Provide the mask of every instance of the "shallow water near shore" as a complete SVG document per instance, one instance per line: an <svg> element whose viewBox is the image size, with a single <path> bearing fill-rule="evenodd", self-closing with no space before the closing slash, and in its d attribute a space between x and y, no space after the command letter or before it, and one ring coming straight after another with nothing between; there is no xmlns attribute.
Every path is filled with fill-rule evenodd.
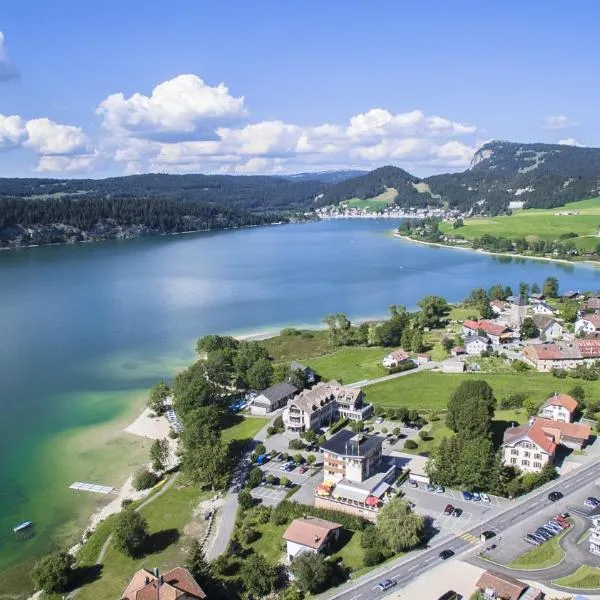
<svg viewBox="0 0 600 600"><path fill-rule="evenodd" d="M81 245L31 248L0 253L0 420L0 569L44 552L55 543L67 544L79 531L79 527L103 498L73 492L67 488L75 480L118 486L146 452L146 441L120 432L136 416L148 388L160 378L169 377L192 360L194 339L209 332L249 333L276 329L289 324L319 324L327 312L345 312L353 318L383 315L390 303L405 304L411 309L424 294L439 294L457 302L474 287L501 282L517 288L519 281L542 283L549 274L559 278L562 289L600 289L600 272L592 268L488 256L408 243L386 234L398 223L368 219L324 222ZM11 529L23 520L33 520L35 536L29 540L16 540Z"/></svg>

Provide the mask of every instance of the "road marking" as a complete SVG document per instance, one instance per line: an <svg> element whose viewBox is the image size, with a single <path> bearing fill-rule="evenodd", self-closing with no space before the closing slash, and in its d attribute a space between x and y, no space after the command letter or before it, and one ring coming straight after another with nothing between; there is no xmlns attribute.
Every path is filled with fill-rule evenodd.
<svg viewBox="0 0 600 600"><path fill-rule="evenodd" d="M464 534L457 536L461 539L470 543L471 544L475 544L479 543L480 539L473 535L469 533L462 533Z"/></svg>

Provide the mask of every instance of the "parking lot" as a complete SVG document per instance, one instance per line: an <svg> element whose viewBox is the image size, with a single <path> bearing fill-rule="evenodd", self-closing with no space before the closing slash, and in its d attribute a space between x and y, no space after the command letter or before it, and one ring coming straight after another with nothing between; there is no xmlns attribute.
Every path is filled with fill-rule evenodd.
<svg viewBox="0 0 600 600"><path fill-rule="evenodd" d="M308 468L304 473L300 473L300 466L291 471L282 470L282 466L286 463L275 461L270 461L260 466L260 467L265 475L271 474L278 479L285 477L294 483L301 485L312 476L314 469Z"/></svg>
<svg viewBox="0 0 600 600"><path fill-rule="evenodd" d="M253 498L259 499L267 506L274 506L280 503L284 498L288 490L280 487L260 486L250 491Z"/></svg>

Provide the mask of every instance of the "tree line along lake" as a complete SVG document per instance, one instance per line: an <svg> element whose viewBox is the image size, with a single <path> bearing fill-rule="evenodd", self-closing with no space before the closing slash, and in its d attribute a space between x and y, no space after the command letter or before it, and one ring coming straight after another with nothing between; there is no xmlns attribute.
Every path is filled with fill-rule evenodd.
<svg viewBox="0 0 600 600"><path fill-rule="evenodd" d="M542 283L547 276L558 276L562 288L600 289L600 272L592 267L496 257L406 242L389 235L399 222L355 219L327 221L92 244L43 247L0 252L0 411L3 428L0 445L0 570L47 551L51 545L70 542L102 498L67 489L76 480L118 487L147 452L147 441L121 432L124 426L135 417L145 399L147 389L161 377L168 377L192 360L194 341L203 334L214 332L244 333L277 329L287 325L318 325L327 312L346 312L352 319L382 316L392 302L412 308L426 294L441 294L451 301L461 300L472 288L500 282L516 287L519 281ZM35 521L34 536L28 540L16 539L11 528L25 520Z"/></svg>

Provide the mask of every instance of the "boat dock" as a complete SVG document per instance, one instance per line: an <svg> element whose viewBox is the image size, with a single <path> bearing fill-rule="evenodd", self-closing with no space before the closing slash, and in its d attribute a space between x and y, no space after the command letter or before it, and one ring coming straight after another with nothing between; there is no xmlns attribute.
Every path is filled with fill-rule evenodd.
<svg viewBox="0 0 600 600"><path fill-rule="evenodd" d="M81 482L75 482L69 486L69 488L78 491L83 491L104 494L117 493L114 487L98 485L96 484Z"/></svg>

